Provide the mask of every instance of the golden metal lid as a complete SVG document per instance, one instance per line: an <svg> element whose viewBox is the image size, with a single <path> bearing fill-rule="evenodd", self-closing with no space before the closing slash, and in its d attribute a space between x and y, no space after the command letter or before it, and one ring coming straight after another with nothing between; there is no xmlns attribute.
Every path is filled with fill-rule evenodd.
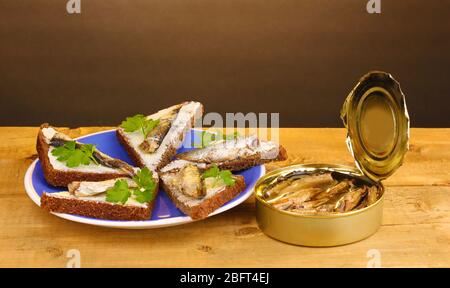
<svg viewBox="0 0 450 288"><path fill-rule="evenodd" d="M402 165L404 156L408 149L409 133L409 118L405 101L405 97L398 82L389 74L384 72L374 71L363 76L347 97L341 111L341 117L348 131L346 142L359 170L369 178L377 182L390 176Z"/></svg>

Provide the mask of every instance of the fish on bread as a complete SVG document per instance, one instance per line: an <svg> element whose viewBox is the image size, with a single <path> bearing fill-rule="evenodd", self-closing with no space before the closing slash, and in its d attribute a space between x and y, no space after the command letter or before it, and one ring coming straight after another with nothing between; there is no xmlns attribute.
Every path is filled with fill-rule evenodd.
<svg viewBox="0 0 450 288"><path fill-rule="evenodd" d="M46 123L41 125L38 133L36 147L38 155L45 179L50 185L61 187L65 187L70 183L76 181L99 181L124 177L132 177L137 168L132 166L121 160L109 156L97 149L94 145L81 143L72 139L72 138Z"/></svg>
<svg viewBox="0 0 450 288"><path fill-rule="evenodd" d="M287 159L287 153L283 146L271 141L264 141L260 140L255 136L249 136L245 137L239 137L232 139L216 141L205 147L177 154L175 157L179 159L206 165L210 167L216 165L222 169L228 169L233 171L237 171L274 161L282 161Z"/></svg>
<svg viewBox="0 0 450 288"><path fill-rule="evenodd" d="M245 189L245 181L243 176L231 174L229 170L224 170L214 167L216 173L211 173L211 169L206 169L204 165L182 160L175 160L168 165L160 170L160 180L165 192L166 192L173 202L181 211L195 220L201 219L205 218L226 203L234 198Z"/></svg>
<svg viewBox="0 0 450 288"><path fill-rule="evenodd" d="M128 129L122 124L117 130L117 137L135 163L140 167L145 167L157 171L168 164L181 146L185 136L194 125L196 120L202 116L203 112L203 106L200 102L189 101L166 108L148 116L143 117L144 121L153 121L155 126L147 133L143 133L141 129Z"/></svg>
<svg viewBox="0 0 450 288"><path fill-rule="evenodd" d="M157 173L146 173L145 178L139 173L143 170L137 172L141 180L136 180L136 176L133 178L126 177L101 181L75 181L69 184L66 191L43 193L40 202L41 208L47 211L55 213L63 213L108 220L126 220L130 221L147 220L151 218L154 203L158 193L159 179ZM144 193L147 193L146 197L142 197Z"/></svg>

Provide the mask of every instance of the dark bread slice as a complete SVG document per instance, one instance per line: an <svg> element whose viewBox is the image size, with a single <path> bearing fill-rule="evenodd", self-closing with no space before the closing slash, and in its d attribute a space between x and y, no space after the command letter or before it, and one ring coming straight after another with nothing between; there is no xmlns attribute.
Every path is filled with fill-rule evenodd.
<svg viewBox="0 0 450 288"><path fill-rule="evenodd" d="M116 135L119 141L122 145L130 157L138 167L143 168L147 166L142 158L136 150L141 148L137 147L134 147L128 140L123 129L119 127L116 131ZM148 167L158 171L169 163L176 154L179 147L177 146L168 146L164 152L158 164L154 167ZM195 116L197 115L193 114L186 124L193 128L195 122ZM182 143L186 133L182 133L176 136L177 142ZM204 111L203 105L200 106L202 115ZM191 102L185 102L178 105L182 105L188 104Z"/></svg>
<svg viewBox="0 0 450 288"><path fill-rule="evenodd" d="M140 168L144 168L146 166L145 165L142 159L126 138L122 129L118 129L117 128L116 133L117 138L127 153L135 164Z"/></svg>
<svg viewBox="0 0 450 288"><path fill-rule="evenodd" d="M130 206L99 201L85 200L78 198L61 198L52 196L53 193L46 193L44 192L41 198L41 206L44 210L52 212L72 214L102 219L113 220L146 220L150 219L155 201L153 201L145 207Z"/></svg>
<svg viewBox="0 0 450 288"><path fill-rule="evenodd" d="M133 148L126 138L124 134L123 130L119 129L115 131L119 141L123 146L130 157L138 167L142 168L146 167L146 166L140 155L137 153L136 149L140 149L139 147ZM160 162L156 167L157 171L167 165L172 159L177 152L178 147L169 146L166 150ZM178 135L178 140L182 142L184 138L184 134L182 135ZM195 120L191 119L192 123Z"/></svg>
<svg viewBox="0 0 450 288"><path fill-rule="evenodd" d="M229 201L236 197L239 193L243 191L246 187L244 177L239 175L235 175L235 184L232 186L226 186L226 188L212 196L204 200L199 204L194 206L190 206L186 205L186 203L179 201L175 194L169 186L165 184L163 180L161 181L165 192L166 192L176 206L178 208L183 212L195 220L203 219Z"/></svg>
<svg viewBox="0 0 450 288"><path fill-rule="evenodd" d="M37 139L36 148L45 178L47 182L51 185L61 187L66 187L70 183L76 181L100 181L118 178L121 177L128 177L129 175L125 173L121 172L113 173L98 173L75 171L64 171L58 170L53 168L48 157L49 146L46 142L41 129L50 127L49 123L45 123L40 126L40 128Z"/></svg>

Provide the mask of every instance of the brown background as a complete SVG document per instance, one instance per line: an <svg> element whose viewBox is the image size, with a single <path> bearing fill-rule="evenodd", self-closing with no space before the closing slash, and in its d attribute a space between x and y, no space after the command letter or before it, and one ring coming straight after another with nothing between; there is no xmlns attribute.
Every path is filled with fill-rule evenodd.
<svg viewBox="0 0 450 288"><path fill-rule="evenodd" d="M50 122L57 126L100 125L116 124L127 115L151 112L186 99L203 101L208 111L227 112L280 112L282 126L340 126L339 109L347 94L361 75L372 69L388 70L402 83L414 126L450 127L449 107L450 101L450 1L438 0L382 0L382 15L369 15L365 9L367 0L299 0L295 1L195 0L82 0L82 15L68 15L65 10L66 0L0 0L0 125L36 125L42 122Z"/></svg>

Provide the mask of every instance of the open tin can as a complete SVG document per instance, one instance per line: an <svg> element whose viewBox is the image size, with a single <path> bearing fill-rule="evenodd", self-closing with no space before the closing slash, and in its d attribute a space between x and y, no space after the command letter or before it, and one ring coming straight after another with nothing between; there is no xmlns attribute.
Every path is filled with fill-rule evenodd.
<svg viewBox="0 0 450 288"><path fill-rule="evenodd" d="M258 180L255 187L257 223L262 231L269 236L278 240L292 244L308 246L334 246L346 244L358 241L368 237L377 231L381 224L385 189L381 181L393 174L396 169L402 165L404 156L408 149L409 133L409 118L404 97L399 84L389 73L374 71L363 76L345 100L341 113L341 117L348 131L347 136L347 145L356 163L356 168L330 164L305 164L289 166L272 171ZM304 177L323 173L334 173L375 188L377 192L377 201L371 201L367 207L344 212L298 213L279 209L271 204L265 194L272 185L294 175Z"/></svg>

